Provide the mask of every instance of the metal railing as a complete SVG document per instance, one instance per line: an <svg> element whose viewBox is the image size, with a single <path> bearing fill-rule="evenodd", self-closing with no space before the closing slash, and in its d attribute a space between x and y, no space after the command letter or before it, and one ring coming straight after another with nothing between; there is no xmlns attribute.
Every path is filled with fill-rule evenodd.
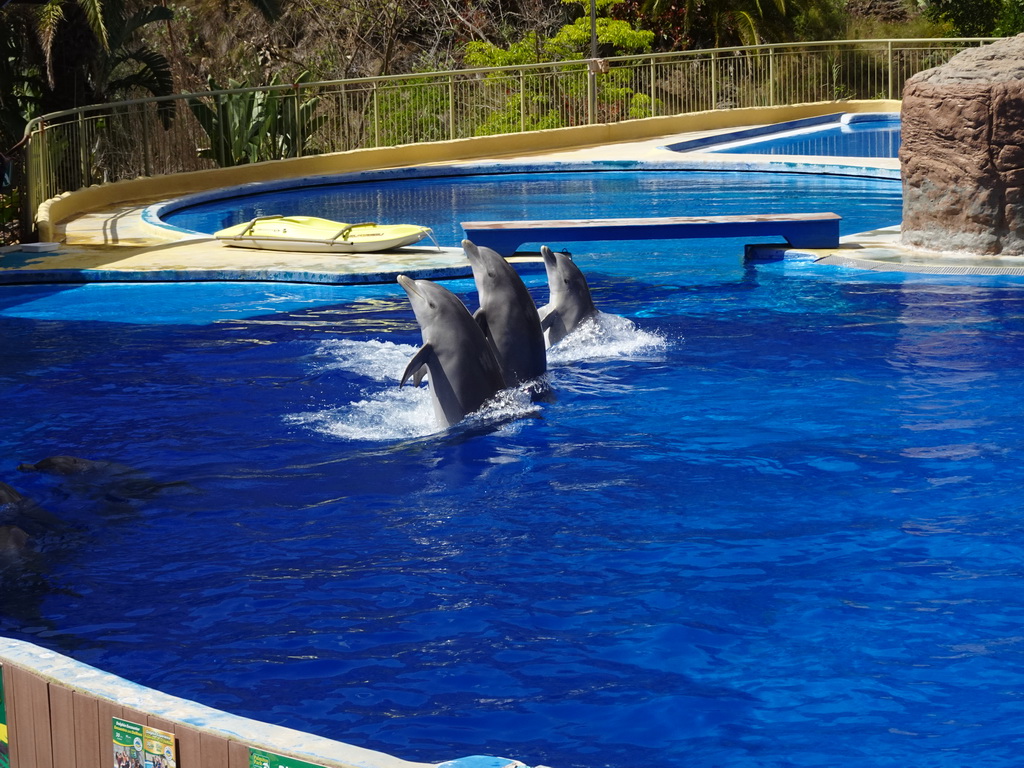
<svg viewBox="0 0 1024 768"><path fill-rule="evenodd" d="M764 45L506 67L269 86L125 101L48 114L32 120L26 128L27 213L32 221L40 203L61 193L104 182L330 152L619 121L708 110L851 99L899 98L907 77L943 63L964 48L988 42L993 38L866 40Z"/></svg>

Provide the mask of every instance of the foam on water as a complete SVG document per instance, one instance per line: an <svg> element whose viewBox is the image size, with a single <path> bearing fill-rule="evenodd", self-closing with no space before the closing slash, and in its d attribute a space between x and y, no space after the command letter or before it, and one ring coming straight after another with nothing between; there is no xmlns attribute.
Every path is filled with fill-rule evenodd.
<svg viewBox="0 0 1024 768"><path fill-rule="evenodd" d="M654 332L642 330L628 318L599 311L596 316L587 319L571 333L548 350L548 363L555 366L568 365L583 361L609 359L628 359L632 360L651 359L660 360L669 343L665 338Z"/></svg>
<svg viewBox="0 0 1024 768"><path fill-rule="evenodd" d="M322 410L289 415L287 421L341 439L357 441L394 441L418 438L445 431L437 422L427 386L397 386L401 374L418 348L411 345L375 340L335 339L322 344L316 351L318 372L337 371L353 374L360 378L360 398ZM572 376L563 377L572 366L585 361L658 359L667 345L666 340L655 333L639 329L630 319L602 312L585 322L571 334L548 350L549 366L553 368L540 384L533 382L501 391L482 408L468 417L464 423L468 428L484 426L513 429L516 421L538 415L543 407L534 400L539 389L556 388L560 377L570 389Z"/></svg>

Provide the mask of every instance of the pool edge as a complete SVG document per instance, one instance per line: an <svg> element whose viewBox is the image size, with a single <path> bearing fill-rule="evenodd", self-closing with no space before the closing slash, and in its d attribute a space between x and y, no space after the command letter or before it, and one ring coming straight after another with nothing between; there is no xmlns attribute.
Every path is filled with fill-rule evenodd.
<svg viewBox="0 0 1024 768"><path fill-rule="evenodd" d="M52 762L55 750L66 750L69 737L76 753L85 763L112 756L111 717L144 720L141 724L172 732L178 739L178 765L214 764L198 757L203 751L228 757L225 768L248 765L249 749L256 749L295 758L328 768L479 768L485 764L497 768L526 768L522 762L508 758L476 756L462 757L435 763L408 761L385 753L232 714L141 685L25 641L0 636L0 667L3 671L2 702L7 713L8 743L13 759L11 765L41 765L47 751Z"/></svg>

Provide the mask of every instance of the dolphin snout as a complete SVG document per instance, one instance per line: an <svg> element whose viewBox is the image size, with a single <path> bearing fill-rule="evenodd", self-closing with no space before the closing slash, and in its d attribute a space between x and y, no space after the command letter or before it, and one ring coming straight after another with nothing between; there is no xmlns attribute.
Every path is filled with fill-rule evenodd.
<svg viewBox="0 0 1024 768"><path fill-rule="evenodd" d="M415 284L415 280L406 275L402 274L397 276L397 281L406 292L410 294L414 294L418 295Z"/></svg>

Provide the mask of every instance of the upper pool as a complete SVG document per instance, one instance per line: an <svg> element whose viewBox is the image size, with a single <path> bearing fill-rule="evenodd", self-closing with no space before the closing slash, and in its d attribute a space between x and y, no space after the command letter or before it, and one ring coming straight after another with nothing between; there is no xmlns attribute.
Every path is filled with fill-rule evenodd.
<svg viewBox="0 0 1024 768"><path fill-rule="evenodd" d="M846 113L805 119L763 127L739 130L717 136L679 142L668 147L675 151L698 151L723 153L830 157L897 158L901 140L900 115L887 113L872 113L856 114Z"/></svg>
<svg viewBox="0 0 1024 768"><path fill-rule="evenodd" d="M172 202L158 212L164 223L192 231L208 233L264 215L312 215L340 221L408 222L432 227L441 245L458 245L464 235L459 222L473 220L588 218L806 212L834 212L842 215L841 234L850 234L900 222L901 188L898 180L795 174L736 172L701 172L647 167L639 169L539 171L525 167L519 172L481 174L478 170L441 176L437 169L421 168L401 175L382 173L338 179L307 179L302 182L250 185ZM587 250L587 243L550 243L545 244Z"/></svg>

